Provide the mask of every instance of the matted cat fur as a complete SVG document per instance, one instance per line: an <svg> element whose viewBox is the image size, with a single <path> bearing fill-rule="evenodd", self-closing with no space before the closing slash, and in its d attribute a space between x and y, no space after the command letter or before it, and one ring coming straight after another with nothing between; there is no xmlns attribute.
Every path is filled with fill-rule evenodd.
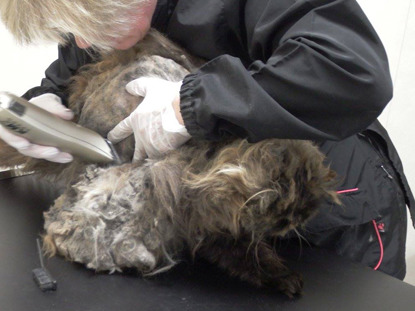
<svg viewBox="0 0 415 311"><path fill-rule="evenodd" d="M0 141L0 162L2 166L24 164L26 170L34 170L45 176L66 182L66 189L45 214L44 246L51 255L58 254L98 271L122 271L126 268L135 268L145 276L165 271L187 256L200 257L216 264L233 275L256 286L272 286L291 297L300 293L303 286L301 276L287 268L272 246L273 241L302 226L316 211L321 200L326 199L337 201L334 189L334 173L323 164L324 157L310 141L271 139L252 144L243 139L229 138L221 142L211 142L191 139L187 144L158 158L131 163L135 140L131 137L115 145L125 164L104 166L85 163L78 159L69 164L59 164L25 157ZM69 106L76 114L76 122L105 136L119 122L131 113L141 100L125 92L125 85L133 79L143 76L152 76L178 82L202 63L189 55L153 29L143 41L127 51L118 51L105 56L95 64L84 66L74 78L70 90Z"/></svg>

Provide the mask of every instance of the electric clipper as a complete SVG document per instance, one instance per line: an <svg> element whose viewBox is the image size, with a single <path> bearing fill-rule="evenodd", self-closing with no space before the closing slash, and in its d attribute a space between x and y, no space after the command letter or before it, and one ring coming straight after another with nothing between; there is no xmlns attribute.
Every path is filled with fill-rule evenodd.
<svg viewBox="0 0 415 311"><path fill-rule="evenodd" d="M0 92L0 124L15 134L26 138L32 142L41 145L52 146L69 153L82 159L90 162L101 163L109 163L114 162L120 165L121 161L115 149L109 140L105 139L95 132L70 121L64 120L35 105L24 99L7 92Z"/></svg>

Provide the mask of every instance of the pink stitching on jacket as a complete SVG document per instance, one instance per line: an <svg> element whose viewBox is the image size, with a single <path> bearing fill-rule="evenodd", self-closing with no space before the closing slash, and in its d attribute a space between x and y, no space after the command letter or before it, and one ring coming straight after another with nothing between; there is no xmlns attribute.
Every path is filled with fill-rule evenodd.
<svg viewBox="0 0 415 311"><path fill-rule="evenodd" d="M354 189L349 189L337 191L338 194L347 193L354 192L359 190L359 188L352 188Z"/></svg>

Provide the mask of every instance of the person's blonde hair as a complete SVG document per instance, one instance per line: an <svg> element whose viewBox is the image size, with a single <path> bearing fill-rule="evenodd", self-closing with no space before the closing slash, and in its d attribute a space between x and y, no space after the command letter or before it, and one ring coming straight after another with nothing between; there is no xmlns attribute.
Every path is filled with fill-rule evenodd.
<svg viewBox="0 0 415 311"><path fill-rule="evenodd" d="M111 49L109 42L127 31L131 20L131 10L136 10L142 5L147 3L149 0L1 0L0 4L1 18L7 28L20 43L30 43L40 41L51 41L65 44L70 33L81 38L98 49L105 50Z"/></svg>

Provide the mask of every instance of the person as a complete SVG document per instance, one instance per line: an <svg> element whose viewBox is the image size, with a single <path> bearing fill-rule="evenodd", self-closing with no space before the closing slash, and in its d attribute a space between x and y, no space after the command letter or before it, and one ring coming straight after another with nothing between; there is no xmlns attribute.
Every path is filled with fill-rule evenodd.
<svg viewBox="0 0 415 311"><path fill-rule="evenodd" d="M318 214L307 225L302 233L311 244L325 248L401 279L405 277L406 204L414 216L415 204L398 155L386 131L376 119L392 97L392 86L386 53L377 34L355 0L158 0L112 0L68 1L34 0L28 1L6 0L0 4L2 20L11 32L22 42L46 39L59 42L59 58L48 68L40 86L32 89L22 96L69 119L71 114L60 103L66 104L68 81L80 66L92 62L94 53L105 53L112 49L127 49L142 39L151 26L155 28L196 56L207 60L206 64L177 83L147 78L131 81L126 88L130 93L145 96L146 109L137 109L109 133L109 138L115 142L135 133L136 145L135 160L158 155L178 147L191 137L195 139L220 140L229 135L246 138L251 142L272 138L314 140L327 157L327 162L338 174L342 206L324 202ZM26 155L61 162L71 161L71 156L51 147L34 145L1 129L0 137Z"/></svg>

